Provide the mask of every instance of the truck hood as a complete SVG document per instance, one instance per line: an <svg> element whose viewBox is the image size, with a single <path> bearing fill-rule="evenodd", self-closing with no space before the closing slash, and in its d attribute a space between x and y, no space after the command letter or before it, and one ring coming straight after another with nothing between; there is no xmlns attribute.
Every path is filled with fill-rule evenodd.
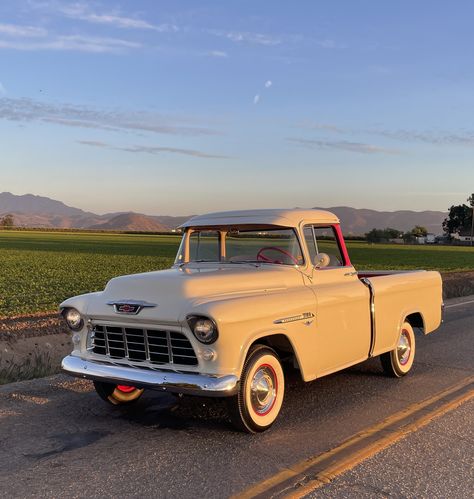
<svg viewBox="0 0 474 499"><path fill-rule="evenodd" d="M156 306L143 309L137 316L133 316L133 321L154 321L174 323L183 320L186 315L192 313L194 308L209 301L227 299L244 295L277 292L302 284L302 274L292 266L262 265L257 266L237 264L219 265L200 264L195 266L188 265L181 268L117 277L110 281L103 292L91 295L87 308L87 315L94 318L126 319L131 317L116 314L109 302L133 300L145 301Z"/></svg>

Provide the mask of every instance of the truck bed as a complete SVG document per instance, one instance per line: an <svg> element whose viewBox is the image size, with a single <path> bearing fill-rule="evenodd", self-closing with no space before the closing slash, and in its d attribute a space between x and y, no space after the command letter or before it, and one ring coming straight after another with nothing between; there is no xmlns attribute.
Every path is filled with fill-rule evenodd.
<svg viewBox="0 0 474 499"><path fill-rule="evenodd" d="M435 271L414 270L404 271L389 270L391 271L358 271L358 277L370 290L371 296L372 340L371 355L376 355L393 349L397 342L402 320L411 316L412 320L427 334L438 328L442 317L442 282L440 274Z"/></svg>

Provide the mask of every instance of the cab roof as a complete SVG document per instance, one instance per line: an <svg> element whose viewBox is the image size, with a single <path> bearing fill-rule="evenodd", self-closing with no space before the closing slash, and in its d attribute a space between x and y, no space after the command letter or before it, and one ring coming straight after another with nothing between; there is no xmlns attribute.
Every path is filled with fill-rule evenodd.
<svg viewBox="0 0 474 499"><path fill-rule="evenodd" d="M273 225L285 227L297 227L301 221L312 223L329 223L327 224L339 223L338 217L332 213L324 210L308 209L262 209L258 210L246 210L219 212L210 213L193 217L180 226L181 228L202 226L203 227L235 225Z"/></svg>

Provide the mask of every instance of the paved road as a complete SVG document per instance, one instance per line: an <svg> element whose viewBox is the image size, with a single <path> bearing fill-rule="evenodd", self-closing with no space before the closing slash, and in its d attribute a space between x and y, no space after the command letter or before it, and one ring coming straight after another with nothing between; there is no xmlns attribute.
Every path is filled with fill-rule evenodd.
<svg viewBox="0 0 474 499"><path fill-rule="evenodd" d="M222 405L217 401L186 398L178 399L170 395L150 392L131 408L114 408L100 401L87 381L75 380L60 376L0 387L0 497L72 497L98 496L105 497L225 497L237 493L302 460L327 451L351 436L403 409L459 382L474 374L474 301L463 304L461 299L449 302L445 323L438 332L426 337L419 336L414 371L403 379L395 380L383 377L378 361L374 359L345 371L305 385L293 378L278 422L269 432L251 436L234 432L226 420ZM431 479L427 472L425 482Z"/></svg>
<svg viewBox="0 0 474 499"><path fill-rule="evenodd" d="M385 497L404 498L408 497L421 498L474 498L474 399L467 402L456 410L443 415L423 428L338 477L331 483L316 490L308 495L308 499L332 498L347 499L379 499Z"/></svg>

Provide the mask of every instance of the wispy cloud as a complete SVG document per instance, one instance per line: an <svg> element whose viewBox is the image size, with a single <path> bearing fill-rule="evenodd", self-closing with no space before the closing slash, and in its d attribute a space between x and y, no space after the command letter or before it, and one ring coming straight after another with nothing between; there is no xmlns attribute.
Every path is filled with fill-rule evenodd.
<svg viewBox="0 0 474 499"><path fill-rule="evenodd" d="M123 111L93 108L69 104L59 104L29 99L1 98L0 103L0 119L18 122L33 122L48 123L66 126L106 130L111 131L146 132L156 134L165 134L191 136L215 135L220 133L205 127L191 126L185 120L163 116L156 113L144 111Z"/></svg>
<svg viewBox="0 0 474 499"><path fill-rule="evenodd" d="M347 45L330 38L321 39L317 39L299 34L282 33L277 35L265 33L244 31L238 31L218 29L206 29L205 33L227 39L235 43L263 45L268 47L291 44L299 44L304 43L322 49L326 49L330 50L347 48Z"/></svg>
<svg viewBox="0 0 474 499"><path fill-rule="evenodd" d="M264 85L265 88L270 88L272 85L273 84L271 80L267 80Z"/></svg>
<svg viewBox="0 0 474 499"><path fill-rule="evenodd" d="M206 55L217 58L226 58L228 57L228 53L224 51L217 50L213 50L208 52L207 51Z"/></svg>
<svg viewBox="0 0 474 499"><path fill-rule="evenodd" d="M33 38L46 36L48 33L46 29L39 27L29 26L10 24L0 24L0 35L6 35L10 37Z"/></svg>
<svg viewBox="0 0 474 499"><path fill-rule="evenodd" d="M346 45L336 41L332 39L323 39L321 40L317 40L315 41L316 45L320 47L320 48L329 49L343 49L348 47Z"/></svg>
<svg viewBox="0 0 474 499"><path fill-rule="evenodd" d="M457 145L474 146L474 131L470 130L457 131L437 130L438 131L430 130L396 129L390 130L390 129L371 127L373 128L363 128L343 127L332 124L319 123L311 121L307 121L297 125L295 127L310 130L320 130L353 136L359 135L376 136L382 137L401 142L423 143L435 145Z"/></svg>
<svg viewBox="0 0 474 499"><path fill-rule="evenodd" d="M75 35L68 35L66 36L57 36L39 40L10 40L0 39L0 49L7 49L23 51L73 51L95 53L107 53L120 54L132 49L137 49L143 46L139 43L115 38L96 37Z"/></svg>
<svg viewBox="0 0 474 499"><path fill-rule="evenodd" d="M255 44L267 46L273 46L278 45L282 42L280 38L271 35L260 33L248 32L234 31L216 30L212 29L210 30L206 30L208 33L216 36L225 38L233 42Z"/></svg>
<svg viewBox="0 0 474 499"><path fill-rule="evenodd" d="M315 122L313 121L308 121L297 124L295 127L312 130L322 130L339 133L344 133L348 131L348 130L333 124Z"/></svg>
<svg viewBox="0 0 474 499"><path fill-rule="evenodd" d="M85 2L64 3L56 0L48 1L31 1L30 3L34 8L53 13L70 19L82 21L94 24L100 24L107 25L122 29L131 29L152 30L160 32L175 32L179 30L177 25L165 23L156 25L137 16L133 16L123 15L119 10L115 9L111 11L96 11L90 5Z"/></svg>
<svg viewBox="0 0 474 499"><path fill-rule="evenodd" d="M5 93L7 93L5 88L3 84L2 83L1 81L0 83L0 96L3 96L7 94Z"/></svg>
<svg viewBox="0 0 474 499"><path fill-rule="evenodd" d="M347 151L366 154L398 154L401 152L397 150L359 142L323 140L315 139L293 138L288 138L287 140L300 146L315 149L331 149Z"/></svg>
<svg viewBox="0 0 474 499"><path fill-rule="evenodd" d="M457 132L441 131L420 131L404 129L394 130L372 129L365 132L370 133L388 138L406 142L419 142L437 145L474 145L474 131Z"/></svg>
<svg viewBox="0 0 474 499"><path fill-rule="evenodd" d="M107 148L110 146L106 143L101 141L89 140L78 140L77 142L80 144L85 145L103 148Z"/></svg>
<svg viewBox="0 0 474 499"><path fill-rule="evenodd" d="M260 100L260 95L258 94L256 94L253 99L253 103L256 104L258 104Z"/></svg>
<svg viewBox="0 0 474 499"><path fill-rule="evenodd" d="M214 159L230 159L229 157L221 155L212 154L192 149L168 147L140 145L125 146L115 146L99 141L82 140L77 142L83 145L85 145L132 153L141 153L157 155L165 153L185 155L199 158Z"/></svg>

